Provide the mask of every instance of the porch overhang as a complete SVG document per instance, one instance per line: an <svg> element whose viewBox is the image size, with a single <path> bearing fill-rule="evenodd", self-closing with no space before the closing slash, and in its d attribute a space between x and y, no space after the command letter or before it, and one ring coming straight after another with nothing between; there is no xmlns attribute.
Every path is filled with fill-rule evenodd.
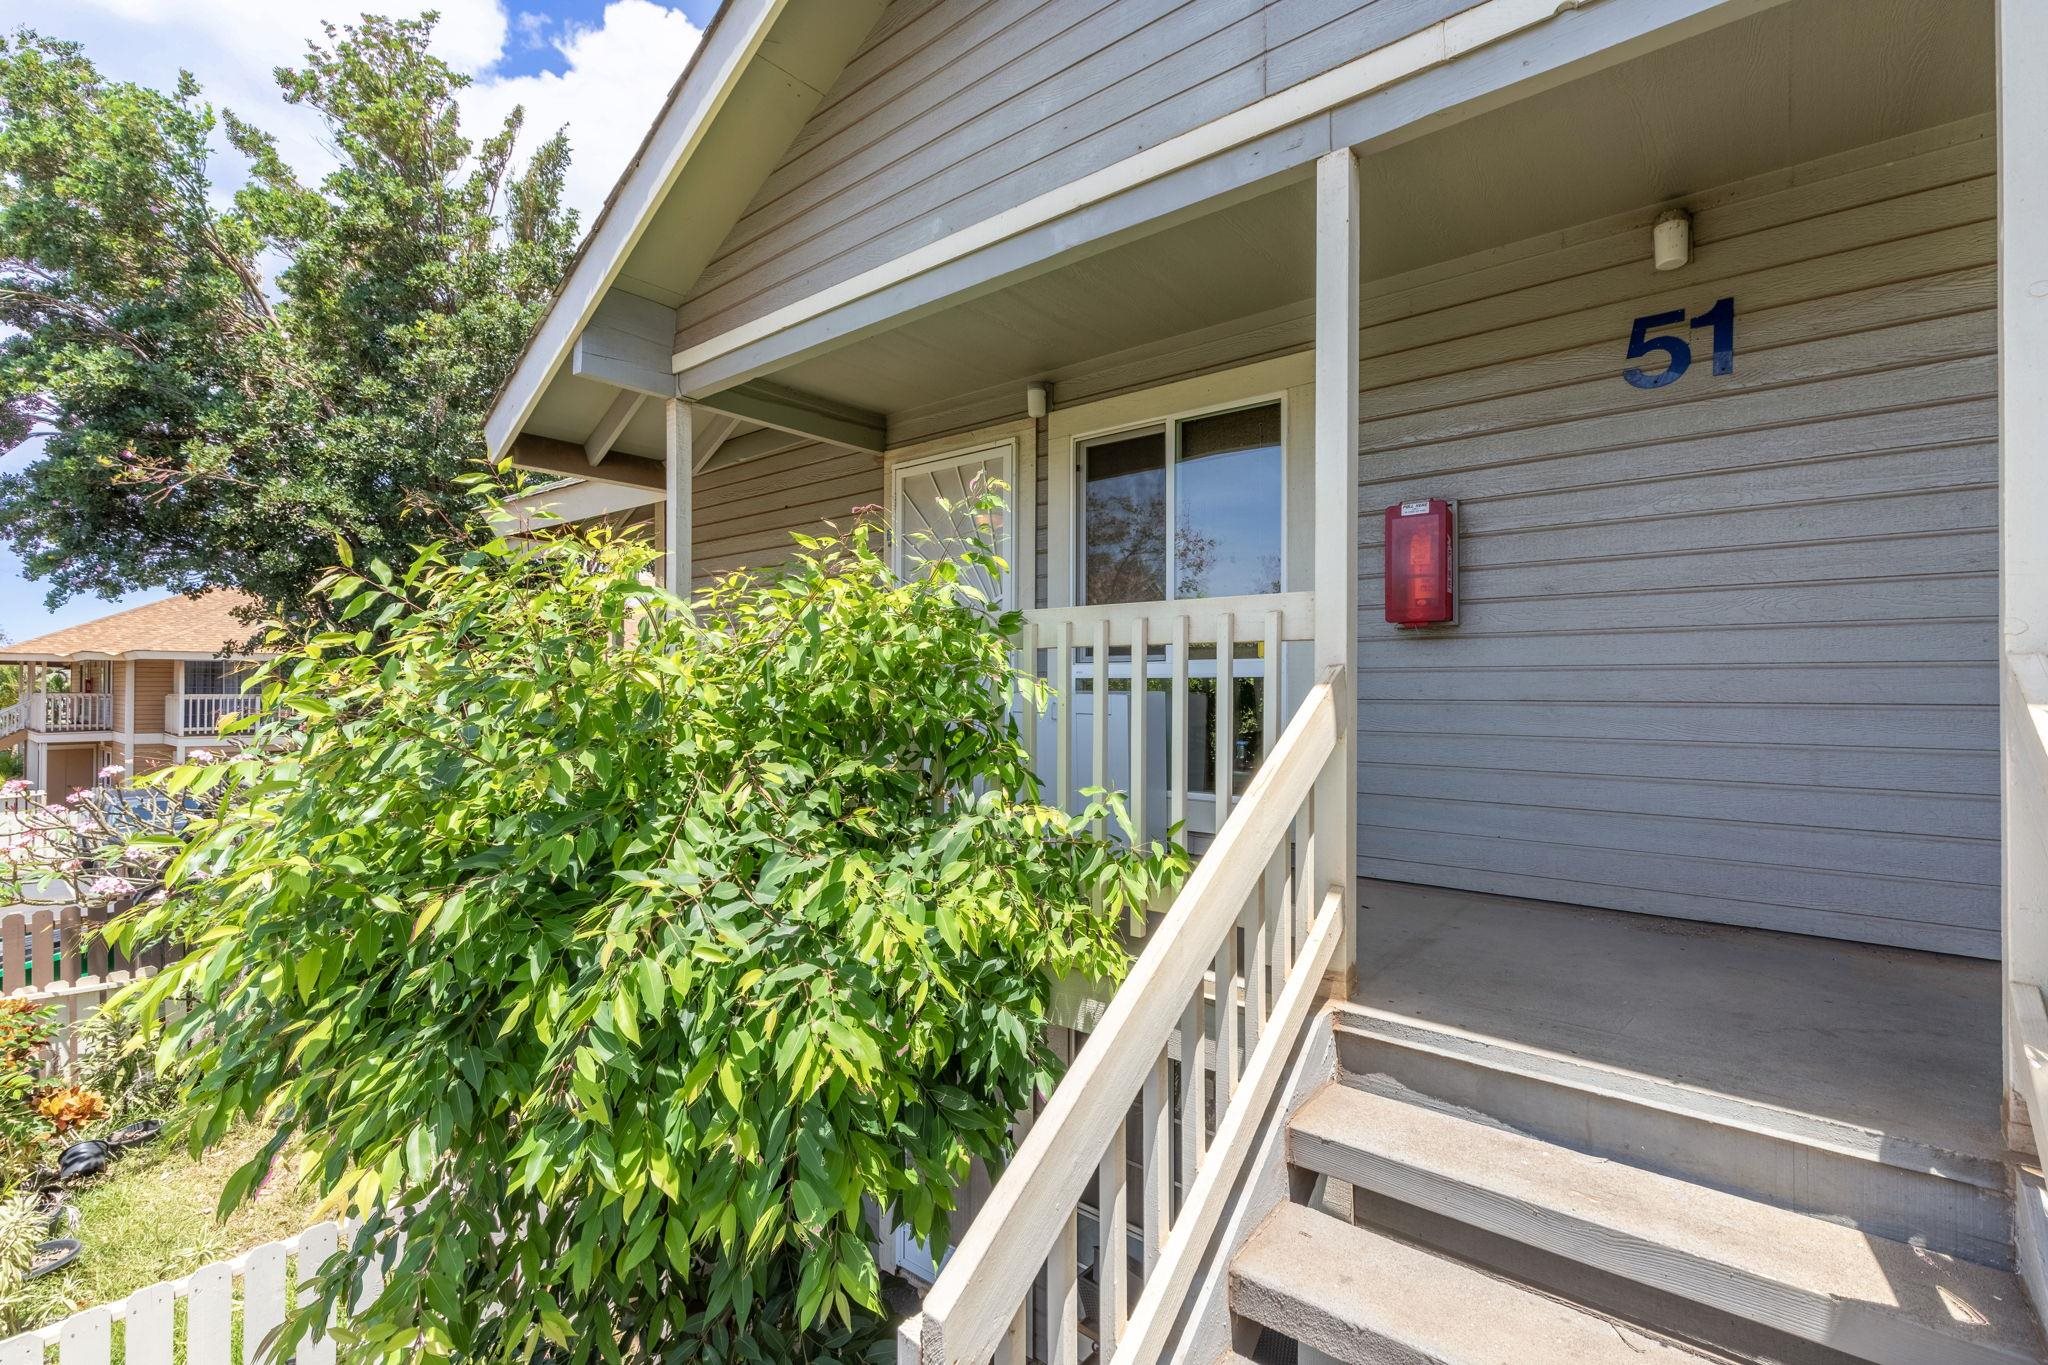
<svg viewBox="0 0 2048 1365"><path fill-rule="evenodd" d="M1037 197L749 323L678 349L670 359L680 396L700 401L926 316L1291 184L1306 184L1317 158L1338 147L1368 155L1782 4L1787 0L1483 0L1459 13L1337 68Z"/></svg>

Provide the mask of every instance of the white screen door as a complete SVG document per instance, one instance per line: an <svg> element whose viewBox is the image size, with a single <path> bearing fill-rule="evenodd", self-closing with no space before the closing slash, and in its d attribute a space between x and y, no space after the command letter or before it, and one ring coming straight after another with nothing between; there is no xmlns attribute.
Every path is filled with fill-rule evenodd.
<svg viewBox="0 0 2048 1365"><path fill-rule="evenodd" d="M896 465L893 477L893 550L897 572L906 576L934 558L950 558L977 538L990 545L1006 564L1014 564L1014 520L1015 444L1005 443ZM1000 608L1015 605L1015 570L994 581L981 568L963 569L962 579L987 595ZM1003 485L1002 504L989 525L976 526L970 504L998 480Z"/></svg>

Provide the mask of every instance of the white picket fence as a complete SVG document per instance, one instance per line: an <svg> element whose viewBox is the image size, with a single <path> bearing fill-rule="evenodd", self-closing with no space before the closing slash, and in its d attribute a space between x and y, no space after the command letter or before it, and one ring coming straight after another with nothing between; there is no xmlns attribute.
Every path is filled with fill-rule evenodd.
<svg viewBox="0 0 2048 1365"><path fill-rule="evenodd" d="M87 1309L61 1321L0 1342L0 1365L110 1365L117 1358L129 1365L270 1365L290 1359L296 1365L333 1365L337 1357L333 1336L307 1337L283 1348L270 1339L288 1314L294 1285L301 1304L312 1302L316 1273L339 1250L342 1228L325 1221L289 1239L262 1245L231 1259L207 1265L188 1276L145 1288L119 1301ZM367 1267L360 1303L378 1293L378 1267L374 1261Z"/></svg>

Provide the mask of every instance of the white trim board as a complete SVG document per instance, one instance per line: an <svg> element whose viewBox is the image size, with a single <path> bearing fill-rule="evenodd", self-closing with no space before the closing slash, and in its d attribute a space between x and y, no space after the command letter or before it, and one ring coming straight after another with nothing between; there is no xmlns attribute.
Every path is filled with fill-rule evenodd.
<svg viewBox="0 0 2048 1365"><path fill-rule="evenodd" d="M1201 205L1299 175L1331 147L1412 136L1449 116L1465 117L1570 78L1770 8L1785 0L1485 0L1475 6L1335 68L741 325L675 352L673 365L684 393L705 395L842 345L880 328L1158 228ZM1448 71L1459 74L1412 99L1400 98L1417 78ZM1467 78L1467 58L1489 58ZM1157 190L1145 204L1130 205L1132 195ZM1225 158L1250 151L1243 165L1224 165Z"/></svg>

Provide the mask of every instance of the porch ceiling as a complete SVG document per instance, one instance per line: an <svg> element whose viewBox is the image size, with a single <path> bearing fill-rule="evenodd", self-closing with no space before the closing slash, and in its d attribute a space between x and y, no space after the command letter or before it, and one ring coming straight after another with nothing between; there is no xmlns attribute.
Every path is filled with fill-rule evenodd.
<svg viewBox="0 0 2048 1365"><path fill-rule="evenodd" d="M1990 0L1798 0L1424 136L1362 150L1364 275L1383 278L1689 195L1842 151L1985 113L1993 107L1993 12ZM784 370L779 383L890 415L892 438L943 430L949 408L986 421L1021 409L1023 380L1097 377L1150 352L1199 352L1207 344L1237 360L1307 345L1313 273L1311 185L1302 179L1259 194Z"/></svg>

